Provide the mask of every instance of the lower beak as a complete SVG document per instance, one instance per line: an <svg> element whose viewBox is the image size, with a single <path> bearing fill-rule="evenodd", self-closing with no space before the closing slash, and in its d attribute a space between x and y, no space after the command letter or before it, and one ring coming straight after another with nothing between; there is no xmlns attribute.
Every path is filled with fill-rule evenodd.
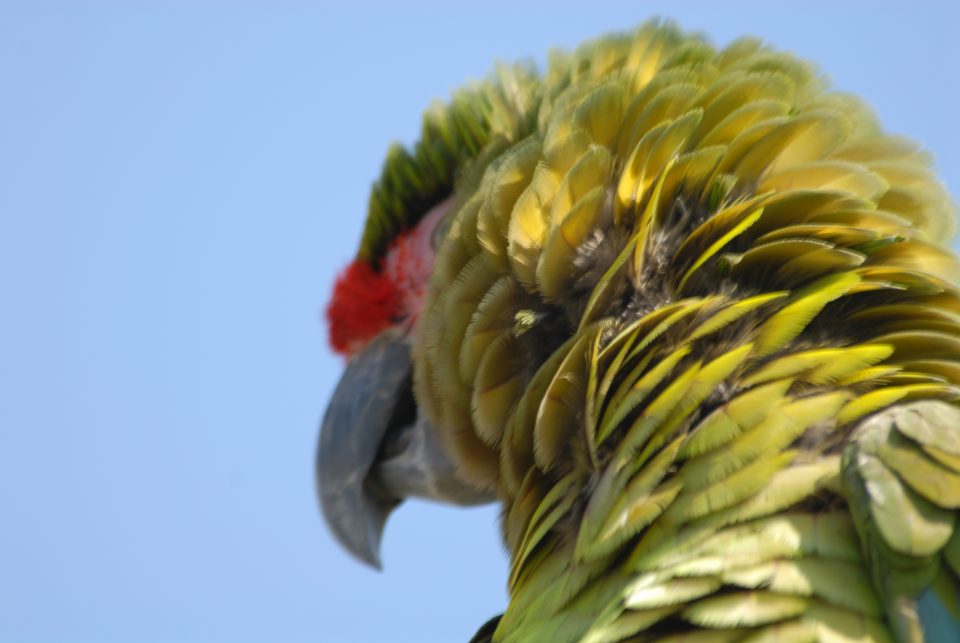
<svg viewBox="0 0 960 643"><path fill-rule="evenodd" d="M441 447L434 427L419 414L412 393L412 366L409 346L405 338L393 331L386 331L374 339L359 353L352 357L327 408L322 424L316 461L316 479L321 506L326 522L339 542L356 557L376 568L381 568L379 552L382 533L389 514L407 497L416 497L463 505L474 505L493 501L491 493L473 488L457 476L456 467Z"/></svg>

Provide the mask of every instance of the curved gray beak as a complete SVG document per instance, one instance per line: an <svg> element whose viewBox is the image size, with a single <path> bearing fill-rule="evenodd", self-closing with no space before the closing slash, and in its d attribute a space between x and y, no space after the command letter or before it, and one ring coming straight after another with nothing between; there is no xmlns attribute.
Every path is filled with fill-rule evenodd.
<svg viewBox="0 0 960 643"><path fill-rule="evenodd" d="M354 556L377 569L381 567L379 552L381 537L387 517L406 497L418 497L462 505L473 505L493 501L493 494L476 489L458 478L454 465L441 447L433 427L418 414L412 391L412 367L409 344L394 331L385 331L351 359L328 406L322 423L316 460L317 490L323 514L329 527L339 542Z"/></svg>

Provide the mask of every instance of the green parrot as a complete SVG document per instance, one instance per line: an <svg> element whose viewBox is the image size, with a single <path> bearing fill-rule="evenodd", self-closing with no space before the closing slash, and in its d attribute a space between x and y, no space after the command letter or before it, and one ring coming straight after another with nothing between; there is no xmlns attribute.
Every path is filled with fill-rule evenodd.
<svg viewBox="0 0 960 643"><path fill-rule="evenodd" d="M426 113L419 143L391 149L372 194L358 256L337 279L328 313L331 344L349 360L322 424L317 460L319 493L324 514L336 537L356 556L376 566L384 520L403 498L415 496L462 504L497 501L502 508L502 535L510 560L508 607L477 633L476 641L959 641L960 624L960 262L947 246L957 209L916 143L884 132L868 107L850 95L834 92L812 65L748 38L721 49L670 24L657 21L552 56L542 76L532 66L504 66Z"/></svg>

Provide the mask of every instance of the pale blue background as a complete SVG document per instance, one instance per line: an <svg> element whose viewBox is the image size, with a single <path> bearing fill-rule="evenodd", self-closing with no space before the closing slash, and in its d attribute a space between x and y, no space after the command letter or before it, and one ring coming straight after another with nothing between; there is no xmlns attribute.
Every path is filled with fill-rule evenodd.
<svg viewBox="0 0 960 643"><path fill-rule="evenodd" d="M327 351L320 316L335 271L352 256L371 183L390 140L413 141L424 105L490 68L493 59L539 58L553 45L568 45L662 12L723 42L749 32L820 62L841 87L867 96L890 129L917 137L934 151L947 184L960 189L958 130L958 11L955 4L806 2L807 9L774 10L770 2L525 4L474 2L468 13L451 9L452 3L393 10L354 2L336 12L301 3L131 3L0 4L0 516L0 641L464 641L504 604L505 567L493 507L469 512L411 504L388 525L382 575L348 559L327 536L313 501L312 462L317 422L342 366Z"/></svg>

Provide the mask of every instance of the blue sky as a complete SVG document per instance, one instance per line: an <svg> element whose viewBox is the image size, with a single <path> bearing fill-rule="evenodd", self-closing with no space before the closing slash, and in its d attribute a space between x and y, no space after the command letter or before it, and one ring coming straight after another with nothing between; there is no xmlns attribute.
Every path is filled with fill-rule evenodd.
<svg viewBox="0 0 960 643"><path fill-rule="evenodd" d="M546 51L665 14L721 43L751 33L820 63L838 87L866 96L889 129L917 138L933 151L947 185L960 192L957 7L950 3L810 2L802 9L733 1L721 3L644 2L559 4L473 3L468 13L451 9L451 3L387 8L355 2L336 12L307 2L0 3L0 511L0 640L5 641L463 641L504 605L505 564L493 507L464 511L410 502L387 526L382 574L363 568L338 549L325 530L313 498L312 462L318 421L342 366L327 350L320 316L333 276L354 252L370 187L390 141L413 142L422 109L466 80L483 76L496 59L543 58Z"/></svg>

